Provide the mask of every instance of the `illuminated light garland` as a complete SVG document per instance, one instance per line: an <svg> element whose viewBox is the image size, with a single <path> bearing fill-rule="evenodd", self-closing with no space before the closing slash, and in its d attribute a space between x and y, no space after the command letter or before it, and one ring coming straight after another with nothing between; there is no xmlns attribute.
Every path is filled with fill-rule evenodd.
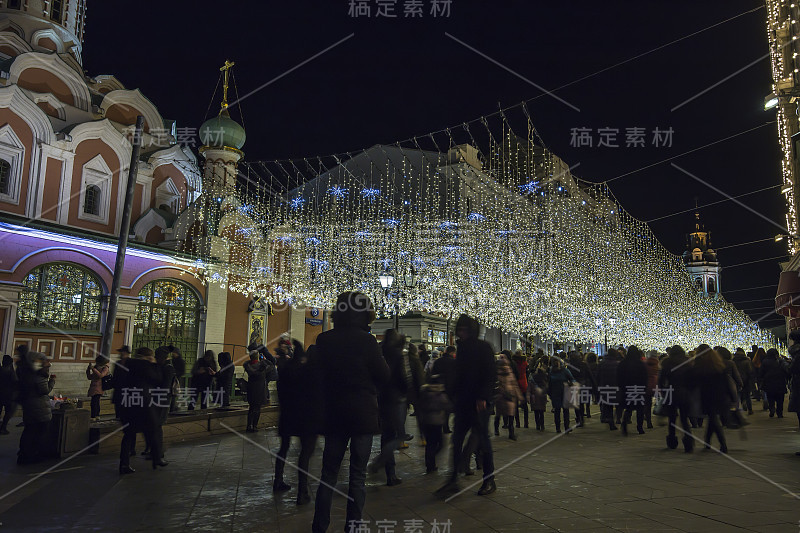
<svg viewBox="0 0 800 533"><path fill-rule="evenodd" d="M446 138L415 138L413 146L381 145L347 156L249 164L247 178L224 204L199 199L202 223L193 223L185 249L204 258L194 269L209 282L267 300L321 308L330 307L340 292L360 289L371 298L382 315L424 311L452 318L465 311L490 327L563 342L595 343L607 336L610 343L662 349L669 345L774 346L774 340L746 315L721 298L709 298L696 291L681 258L664 249L647 225L626 213L605 184L584 182L571 175L566 164L542 146L527 115L528 138L516 136L505 117L496 125L483 121L484 131L447 131ZM378 277L387 273L395 277L391 290L382 289ZM235 218L228 215L239 206L249 206Z"/></svg>

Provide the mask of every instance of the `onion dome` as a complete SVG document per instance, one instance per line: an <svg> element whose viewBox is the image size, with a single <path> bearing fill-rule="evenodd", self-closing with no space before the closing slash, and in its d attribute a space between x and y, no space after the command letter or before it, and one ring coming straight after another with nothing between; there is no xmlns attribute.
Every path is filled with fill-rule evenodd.
<svg viewBox="0 0 800 533"><path fill-rule="evenodd" d="M201 142L208 147L226 147L241 150L246 141L246 133L244 128L230 117L226 108L220 112L218 116L204 122L199 131Z"/></svg>

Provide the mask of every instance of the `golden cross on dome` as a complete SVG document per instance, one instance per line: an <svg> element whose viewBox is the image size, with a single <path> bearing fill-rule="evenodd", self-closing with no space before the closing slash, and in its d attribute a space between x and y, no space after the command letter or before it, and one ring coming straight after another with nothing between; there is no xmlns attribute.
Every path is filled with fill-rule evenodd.
<svg viewBox="0 0 800 533"><path fill-rule="evenodd" d="M222 110L226 110L228 107L228 100L229 78L231 68L236 64L230 61L226 60L224 64L219 70L224 73L223 92Z"/></svg>

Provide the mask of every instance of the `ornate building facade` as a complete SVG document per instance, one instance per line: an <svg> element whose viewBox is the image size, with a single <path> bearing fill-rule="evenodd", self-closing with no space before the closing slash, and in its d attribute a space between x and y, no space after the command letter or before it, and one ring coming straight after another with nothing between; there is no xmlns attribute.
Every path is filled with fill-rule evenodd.
<svg viewBox="0 0 800 533"><path fill-rule="evenodd" d="M131 142L137 115L145 117L142 150L136 180L130 237L112 346L178 345L190 365L203 350L228 351L241 362L254 331L270 347L285 330L300 339L311 338L323 327L305 324L312 310L283 309L256 303L217 284L204 285L191 268L196 259L185 242L199 212L196 206L224 194L227 176L234 176L245 138L243 129L223 111L201 128L202 163L190 148L177 144L175 122L164 118L154 104L137 89L127 87L113 75L85 76L81 60L86 13L86 0L0 0L0 349L6 354L22 343L52 356L58 392L73 395L86 394L85 366L97 356L116 254L116 244L133 146ZM235 216L220 222L219 232L235 224Z"/></svg>

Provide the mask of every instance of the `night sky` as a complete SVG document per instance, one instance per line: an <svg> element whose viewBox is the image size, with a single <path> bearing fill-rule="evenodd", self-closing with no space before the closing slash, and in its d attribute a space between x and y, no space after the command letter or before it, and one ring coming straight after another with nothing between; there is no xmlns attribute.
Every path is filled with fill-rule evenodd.
<svg viewBox="0 0 800 533"><path fill-rule="evenodd" d="M462 123L526 99L536 126L549 148L571 165L580 163L574 174L588 181L602 182L774 120L776 112L763 110L764 97L772 90L768 57L676 110L671 109L768 53L764 4L759 0L582 2L523 0L486 1L453 0L450 18L433 18L429 13L431 0L424 0L424 18L402 18L403 0L398 0L399 19L375 18L375 0L371 18L348 16L349 0L170 1L138 0L135 4L96 0L89 3L83 65L90 75L113 74L129 88L138 88L155 103L162 115L185 127L197 127L204 121L224 59L236 61L235 74L240 94L248 93L353 33L353 37L241 102L248 138L244 153L249 161L295 158L360 150L378 143L389 143ZM731 197L780 183L780 161L776 126L772 124L677 159L673 162ZM702 206L725 197L664 162L615 180L610 189L632 215L646 221L692 208L697 197ZM716 248L772 237L781 230L730 200L701 211ZM726 297L757 319L768 312L779 272L776 260L722 270L722 292L766 285L771 288L731 293ZM579 109L580 113L448 37L446 32L549 91L755 8L759 9L554 92ZM768 242L719 250L722 267L787 254L785 243ZM693 227L693 214L687 213L651 223L656 236L675 254L683 251L686 232ZM783 201L777 188L741 200L778 225L785 225ZM594 148L569 146L571 128L592 128ZM625 148L625 128L647 128L646 148ZM617 127L619 148L597 147L597 129ZM674 129L672 148L651 146L653 128ZM781 324L774 314L762 326ZM212 115L218 110L218 100L211 104Z"/></svg>

